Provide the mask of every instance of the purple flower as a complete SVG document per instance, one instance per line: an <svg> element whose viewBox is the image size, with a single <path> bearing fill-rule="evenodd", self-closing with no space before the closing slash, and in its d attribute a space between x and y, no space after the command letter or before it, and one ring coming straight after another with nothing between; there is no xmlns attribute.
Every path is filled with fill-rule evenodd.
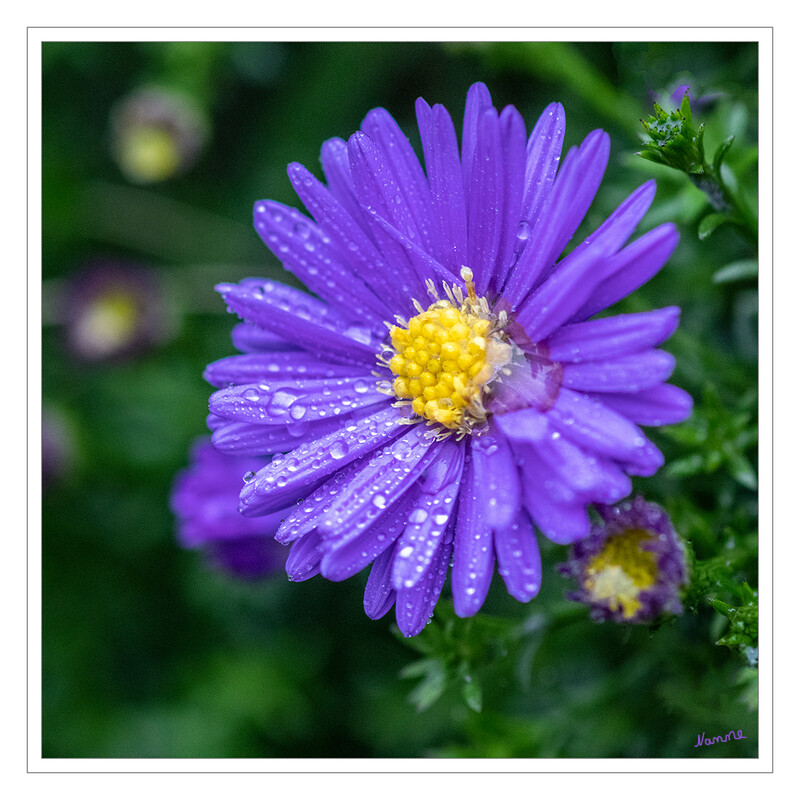
<svg viewBox="0 0 800 800"><path fill-rule="evenodd" d="M68 346L73 355L82 361L93 362L119 360L135 355L150 347L163 342L171 336L173 325L165 295L155 272L137 264L114 260L96 259L86 264L79 273L70 280L62 296L57 299L58 315L65 323Z"/></svg>
<svg viewBox="0 0 800 800"><path fill-rule="evenodd" d="M208 136L208 122L203 112L189 96L175 91L157 87L139 88L125 97L115 107L111 116L112 151L120 169L131 182L142 184L155 183L172 177L191 168L197 160Z"/></svg>
<svg viewBox="0 0 800 800"><path fill-rule="evenodd" d="M227 455L218 452L206 438L194 445L189 468L177 476L171 496L172 509L178 520L178 537L182 546L191 549L202 548L213 564L242 578L258 578L280 570L285 564L285 550L272 538L279 520L273 517L247 518L238 512L238 495L243 482L263 464L263 460Z"/></svg>
<svg viewBox="0 0 800 800"><path fill-rule="evenodd" d="M656 348L678 325L678 307L590 320L647 281L663 266L679 240L674 226L666 223L624 246L654 198L654 181L639 187L593 235L558 260L595 197L609 156L609 136L598 129L560 159L565 122L561 104L548 105L529 137L520 113L511 105L497 112L483 83L468 92L461 149L447 109L416 101L426 171L390 114L375 108L351 138L325 141L321 156L327 187L299 163L288 166L290 180L313 219L269 199L255 203L255 228L280 261L317 296L271 281L251 279L217 287L231 311L245 321L234 329L234 343L243 353L208 365L205 378L219 388L210 399L214 446L227 453L273 456L241 490L241 512L249 518L282 517L275 538L292 546L286 569L294 581L317 575L341 581L372 564L364 599L366 614L377 619L394 607L402 633L416 635L429 620L452 562L452 592L457 615L474 615L484 602L496 564L510 594L524 603L539 593L542 565L532 525L556 543L568 544L589 535L588 503L614 503L631 493L630 475L653 475L664 459L638 426L681 422L691 411L691 398L666 382L673 369L674 357Z"/></svg>
<svg viewBox="0 0 800 800"><path fill-rule="evenodd" d="M689 581L684 547L665 511L657 505L638 497L617 507L597 506L604 523L593 527L589 538L574 544L569 562L561 568L562 572L577 580L581 590L568 594L568 598L589 605L594 619L633 623L651 621L664 614L681 614L680 589Z"/></svg>

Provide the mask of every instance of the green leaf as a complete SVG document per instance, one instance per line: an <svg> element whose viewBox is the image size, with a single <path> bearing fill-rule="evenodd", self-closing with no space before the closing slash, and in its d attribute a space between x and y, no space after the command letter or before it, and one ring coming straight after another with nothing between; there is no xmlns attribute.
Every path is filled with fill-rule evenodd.
<svg viewBox="0 0 800 800"><path fill-rule="evenodd" d="M721 225L731 221L729 216L724 213L711 213L705 217L700 223L698 229L698 236L701 241L707 238Z"/></svg>
<svg viewBox="0 0 800 800"><path fill-rule="evenodd" d="M713 168L716 173L719 173L723 160L730 149L735 138L736 137L732 135L719 146L714 156L713 163Z"/></svg>
<svg viewBox="0 0 800 800"><path fill-rule="evenodd" d="M712 278L713 283L725 283L756 278L758 274L758 261L755 259L742 259L744 260L735 261L728 264L715 272Z"/></svg>
<svg viewBox="0 0 800 800"><path fill-rule="evenodd" d="M465 676L462 688L462 695L467 705L473 710L478 713L482 712L483 698L483 693L481 685L474 679L469 676Z"/></svg>
<svg viewBox="0 0 800 800"><path fill-rule="evenodd" d="M728 457L729 470L732 477L742 485L751 490L756 491L758 487L758 482L757 475L754 468L746 458L739 453L733 453Z"/></svg>

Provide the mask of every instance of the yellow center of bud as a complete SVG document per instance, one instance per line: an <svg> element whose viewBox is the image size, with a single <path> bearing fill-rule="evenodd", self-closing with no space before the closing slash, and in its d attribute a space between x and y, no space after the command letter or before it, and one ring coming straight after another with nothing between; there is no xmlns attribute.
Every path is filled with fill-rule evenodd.
<svg viewBox="0 0 800 800"><path fill-rule="evenodd" d="M639 596L642 590L649 588L656 583L658 572L655 553L641 548L641 543L652 538L648 532L640 529L632 529L610 537L602 550L590 561L585 573L584 586L594 601L606 603L609 609L615 613L621 610L624 618L631 619L641 607Z"/></svg>
<svg viewBox="0 0 800 800"><path fill-rule="evenodd" d="M391 343L395 354L387 363L394 376L393 389L398 398L411 402L412 409L417 415L451 430L471 432L473 425L486 419L483 403L484 389L493 379L499 369L511 359L511 345L503 341L498 331L497 320L489 311L487 301L476 298L471 272L465 268L462 272L468 291L467 299L457 287L445 287L449 299L438 299L431 284L428 289L437 300L425 310L418 305L419 313L402 326L392 326L390 330Z"/></svg>

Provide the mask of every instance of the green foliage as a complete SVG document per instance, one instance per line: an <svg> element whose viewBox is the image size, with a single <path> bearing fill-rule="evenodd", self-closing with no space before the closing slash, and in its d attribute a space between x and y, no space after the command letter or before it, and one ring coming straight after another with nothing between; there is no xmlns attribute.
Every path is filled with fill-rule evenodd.
<svg viewBox="0 0 800 800"><path fill-rule="evenodd" d="M42 506L42 584L43 754L47 757L489 757L748 758L757 753L757 670L746 658L757 642L757 612L744 587L757 587L758 506L756 471L757 412L756 255L740 210L716 209L685 173L633 155L640 147L635 120L646 113L648 90L687 82L724 93L715 104L690 120L712 162L699 177L722 181L744 209L757 206L757 49L749 43L216 43L51 43L43 45L43 355L43 402L60 423L63 465L45 484ZM602 188L570 247L581 241L642 182L655 176L659 191L640 231L674 220L682 242L664 271L615 309L626 313L674 304L682 307L681 329L663 346L677 357L674 382L695 397L695 415L680 426L649 432L668 462L655 477L634 479L634 491L666 507L692 555L693 579L684 599L685 615L654 628L593 623L582 606L563 600L570 584L555 571L568 549L543 542L544 579L541 595L526 606L510 599L496 575L484 610L472 620L458 619L445 599L424 631L412 640L393 635L391 616L374 623L362 614L363 575L337 585L320 579L292 585L280 575L259 583L239 583L210 569L200 556L179 549L168 504L170 485L194 438L204 433L209 389L200 376L206 363L231 353L231 324L212 286L251 275L293 281L262 245L250 224L253 201L267 197L298 206L285 172L288 161L299 160L318 174L319 147L326 138L351 135L371 107L385 106L420 150L413 117L416 96L442 103L460 120L467 88L474 80L485 80L498 104L515 103L530 126L548 102L562 101L567 113L566 149L600 126L612 135L612 155ZM174 335L124 362L82 363L69 350L55 300L90 257L127 258L146 265L164 289ZM211 122L212 136L192 171L144 188L127 183L108 149L110 111L131 89L156 84L189 94ZM743 729L748 739L694 750L699 732ZM709 213L726 217L712 232Z"/></svg>

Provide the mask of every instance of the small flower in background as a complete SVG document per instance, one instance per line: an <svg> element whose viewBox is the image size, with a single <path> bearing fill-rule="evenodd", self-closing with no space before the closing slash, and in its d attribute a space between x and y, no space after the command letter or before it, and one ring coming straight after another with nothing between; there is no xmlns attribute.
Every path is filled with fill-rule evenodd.
<svg viewBox="0 0 800 800"><path fill-rule="evenodd" d="M402 131L384 109L373 109L350 140L330 139L321 148L326 187L299 164L289 165L289 179L316 222L281 203L265 200L255 204L255 226L268 247L318 298L273 281L253 279L217 287L231 311L244 321L234 329L234 344L244 353L209 364L205 378L218 389L210 399L214 445L229 454L262 456L257 473L241 490L241 513L256 520L281 520L275 538L293 545L285 568L294 581L317 575L342 581L372 564L364 599L366 614L377 619L394 607L399 628L407 637L418 634L431 616L451 564L455 613L466 618L482 608L496 566L511 596L525 603L537 595L541 582L541 563L533 525L554 542L568 544L590 534L588 503L614 503L631 493L630 475L653 475L664 459L638 426L678 423L692 412L688 394L666 383L675 364L672 356L657 348L679 324L677 307L590 320L649 280L665 264L679 240L674 226L666 223L624 246L654 199L653 180L638 188L592 236L558 260L588 210L603 177L609 154L609 136L598 129L561 159L565 120L561 104L548 105L528 138L522 117L512 105L497 111L484 84L475 84L468 93L460 153L452 120L443 106L416 102L427 175Z"/></svg>
<svg viewBox="0 0 800 800"><path fill-rule="evenodd" d="M273 538L280 520L277 515L254 519L245 517L238 512L238 497L241 486L262 464L262 460L225 455L216 450L207 438L197 442L192 451L189 467L176 477L171 496L171 507L178 521L178 541L186 549L203 549L213 564L240 578L257 579L283 569L287 552Z"/></svg>
<svg viewBox="0 0 800 800"><path fill-rule="evenodd" d="M70 279L57 300L59 320L65 322L68 345L72 353L79 359L91 362L113 360L130 356L168 339L173 334L174 324L164 294L156 273L142 266L118 261L98 260L88 264L84 269Z"/></svg>
<svg viewBox="0 0 800 800"><path fill-rule="evenodd" d="M112 146L113 154L121 170L131 182L144 184L162 181L189 169L196 161L208 136L208 123L203 113L189 97L170 90L159 88L146 88L137 90L119 102L112 112Z"/></svg>
<svg viewBox="0 0 800 800"><path fill-rule="evenodd" d="M632 501L614 507L601 505L597 507L603 522L594 526L589 537L573 545L570 559L560 570L578 582L581 590L567 594L569 599L589 605L594 619L630 623L649 622L665 614L679 614L683 611L679 593L689 580L685 549L665 511L659 506L638 496Z"/></svg>

